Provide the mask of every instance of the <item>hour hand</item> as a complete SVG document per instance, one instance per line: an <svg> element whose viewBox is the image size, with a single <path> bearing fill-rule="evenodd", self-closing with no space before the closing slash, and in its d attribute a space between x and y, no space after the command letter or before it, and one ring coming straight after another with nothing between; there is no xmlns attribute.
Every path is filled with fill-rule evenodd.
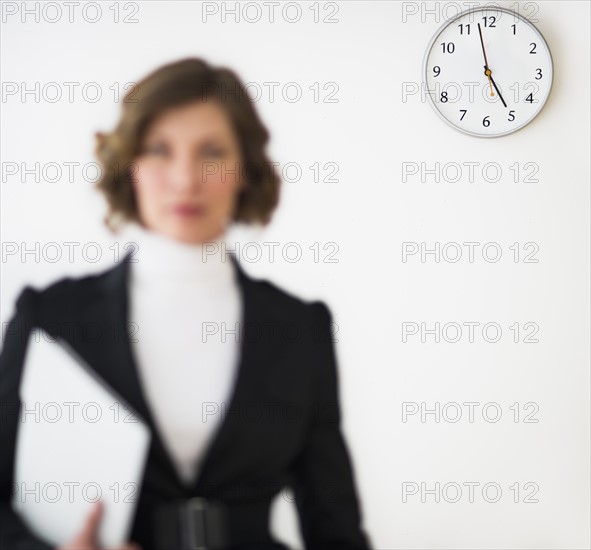
<svg viewBox="0 0 591 550"><path fill-rule="evenodd" d="M492 74L490 70L487 70L489 78L498 94L505 108L507 108L507 105L500 91L493 78L492 79Z"/></svg>

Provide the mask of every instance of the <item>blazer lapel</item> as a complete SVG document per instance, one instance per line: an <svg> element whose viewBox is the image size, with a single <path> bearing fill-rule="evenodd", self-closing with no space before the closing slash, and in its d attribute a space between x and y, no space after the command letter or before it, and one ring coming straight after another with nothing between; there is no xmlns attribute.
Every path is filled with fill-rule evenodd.
<svg viewBox="0 0 591 550"><path fill-rule="evenodd" d="M278 348L276 343L248 337L248 328L263 327L268 319L268 309L256 283L243 270L233 254L228 254L236 270L243 306L243 314L240 326L240 350L237 375L224 416L210 438L206 449L201 456L199 471L194 483L188 486L180 477L160 435L141 385L139 374L127 333L129 322L129 293L130 251L119 264L108 273L104 281L105 298L107 305L109 321L120 336L113 344L113 361L106 365L108 382L126 399L138 417L150 427L152 436L152 447L151 451L174 483L175 492L187 495L202 494L224 480L224 459L228 465L234 458L231 453L232 436L239 427L235 412L242 404L252 402L268 378L265 369L271 354Z"/></svg>

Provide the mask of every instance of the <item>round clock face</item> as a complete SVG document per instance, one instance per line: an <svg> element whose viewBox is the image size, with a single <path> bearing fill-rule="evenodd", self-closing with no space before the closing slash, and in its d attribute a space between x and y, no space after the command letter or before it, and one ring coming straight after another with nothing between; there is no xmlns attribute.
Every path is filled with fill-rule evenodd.
<svg viewBox="0 0 591 550"><path fill-rule="evenodd" d="M553 67L550 51L542 35L529 21L512 11L499 8L469 9L444 24L431 41L424 59L423 75L426 94L437 113L447 122L457 129L471 135L481 137L495 137L508 134L525 126L540 112L550 93L553 77Z"/></svg>

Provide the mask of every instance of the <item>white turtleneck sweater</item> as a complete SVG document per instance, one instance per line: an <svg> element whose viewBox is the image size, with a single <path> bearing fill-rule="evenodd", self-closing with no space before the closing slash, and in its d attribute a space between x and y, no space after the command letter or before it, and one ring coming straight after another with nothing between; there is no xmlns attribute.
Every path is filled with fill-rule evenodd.
<svg viewBox="0 0 591 550"><path fill-rule="evenodd" d="M142 387L162 438L182 480L189 485L194 482L204 453L224 415L235 383L239 358L240 321L243 307L236 273L227 252L221 246L227 234L211 240L208 245L183 243L131 222L126 229L126 237L140 246L134 257L139 261L130 264L129 321L137 325L136 341L132 347Z"/></svg>

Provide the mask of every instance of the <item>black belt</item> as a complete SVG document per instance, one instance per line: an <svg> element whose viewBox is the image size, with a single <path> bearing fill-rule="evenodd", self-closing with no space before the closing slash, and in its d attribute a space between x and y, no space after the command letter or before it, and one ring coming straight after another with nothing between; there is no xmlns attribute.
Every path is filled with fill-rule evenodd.
<svg viewBox="0 0 591 550"><path fill-rule="evenodd" d="M271 541L268 529L268 520L269 502L259 502L240 505L227 505L219 501L214 501L200 497L186 498L156 505L152 512L154 543L157 550L222 550L240 542Z"/></svg>

